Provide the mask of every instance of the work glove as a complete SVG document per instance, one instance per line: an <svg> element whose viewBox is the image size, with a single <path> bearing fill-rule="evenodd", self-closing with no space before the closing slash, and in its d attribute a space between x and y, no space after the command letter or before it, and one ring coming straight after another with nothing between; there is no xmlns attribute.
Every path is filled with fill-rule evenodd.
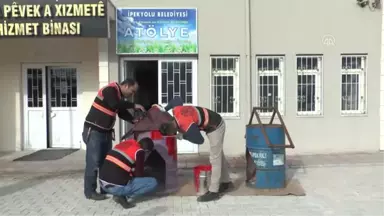
<svg viewBox="0 0 384 216"><path fill-rule="evenodd" d="M143 106L139 104L135 104L134 107L134 109L138 109L144 112L146 111L144 107Z"/></svg>
<svg viewBox="0 0 384 216"><path fill-rule="evenodd" d="M162 106L158 104L154 104L153 106L152 104L152 107L156 107L160 110L164 112L165 112L164 106L163 108Z"/></svg>
<svg viewBox="0 0 384 216"><path fill-rule="evenodd" d="M179 140L183 140L183 134L181 133L177 133L176 136L177 139Z"/></svg>

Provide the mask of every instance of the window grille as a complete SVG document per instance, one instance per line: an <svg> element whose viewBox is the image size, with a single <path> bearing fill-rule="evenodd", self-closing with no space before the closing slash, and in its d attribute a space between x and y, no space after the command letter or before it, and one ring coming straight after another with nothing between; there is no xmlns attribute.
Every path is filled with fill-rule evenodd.
<svg viewBox="0 0 384 216"><path fill-rule="evenodd" d="M219 113L223 116L227 116L238 117L239 115L239 57L233 56L222 56L218 57L211 57L211 73L212 79L211 86L212 110L213 110Z"/></svg>
<svg viewBox="0 0 384 216"><path fill-rule="evenodd" d="M284 73L284 66L285 60L284 56L256 56L256 67L258 76L258 106L263 107L276 107L282 115L284 112L284 81L283 77ZM260 111L260 115L271 115L272 111L263 110L265 111Z"/></svg>
<svg viewBox="0 0 384 216"><path fill-rule="evenodd" d="M322 76L323 72L322 67L322 56L317 55L303 56L301 55L296 57L297 85L297 115L301 116L316 115L322 115Z"/></svg>
<svg viewBox="0 0 384 216"><path fill-rule="evenodd" d="M367 110L366 103L366 75L367 55L342 55L341 58L341 111L342 115L357 114L366 114Z"/></svg>

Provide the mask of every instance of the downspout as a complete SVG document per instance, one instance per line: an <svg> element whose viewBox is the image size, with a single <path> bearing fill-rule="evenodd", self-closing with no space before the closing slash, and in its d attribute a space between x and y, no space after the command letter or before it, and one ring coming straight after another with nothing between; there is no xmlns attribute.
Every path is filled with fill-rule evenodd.
<svg viewBox="0 0 384 216"><path fill-rule="evenodd" d="M380 60L381 76L382 78L384 75L384 10L382 10L381 13L382 13L381 20L381 56ZM381 131L383 131L384 123L383 121L380 121L380 148L379 148L382 152L384 149L384 137ZM382 107L384 106L384 102L381 96L383 93L384 95L384 83L382 79L380 79L380 107ZM382 119L384 114L381 110L383 109L378 109L380 110L379 114L381 119Z"/></svg>
<svg viewBox="0 0 384 216"><path fill-rule="evenodd" d="M254 78L252 74L252 52L251 25L251 0L245 0L245 49L246 53L245 54L246 59L245 57L246 63L245 61L246 67L246 76L250 78L247 84L247 90L245 96L246 94L247 99L244 107L247 107L248 104L249 112L247 113L251 113L252 108L253 104L253 98L252 100L253 90L252 81ZM246 118L246 122L248 122L248 119L250 114L247 114L248 118Z"/></svg>

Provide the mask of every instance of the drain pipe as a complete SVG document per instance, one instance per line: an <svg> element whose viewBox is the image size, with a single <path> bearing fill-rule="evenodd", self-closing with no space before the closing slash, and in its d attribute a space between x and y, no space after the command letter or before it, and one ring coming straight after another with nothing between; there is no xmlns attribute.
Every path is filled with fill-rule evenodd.
<svg viewBox="0 0 384 216"><path fill-rule="evenodd" d="M246 68L246 77L250 78L248 83L247 84L246 99L246 103L244 104L248 104L249 109L248 113L251 113L252 107L253 106L252 93L253 86L252 85L252 79L253 81L254 77L252 74L252 52L251 25L251 0L245 0L245 48L246 54L245 52ZM248 118L246 118L246 122L250 117L249 114L248 115L247 113ZM243 106L246 107L247 105Z"/></svg>

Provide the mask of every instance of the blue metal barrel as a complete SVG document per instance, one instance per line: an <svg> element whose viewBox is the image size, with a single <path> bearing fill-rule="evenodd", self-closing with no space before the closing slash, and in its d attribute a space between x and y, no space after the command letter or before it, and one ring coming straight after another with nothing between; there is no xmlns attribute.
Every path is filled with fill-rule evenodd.
<svg viewBox="0 0 384 216"><path fill-rule="evenodd" d="M246 126L246 146L250 154L250 157L253 161L256 167L255 177L253 181L249 182L248 186L260 189L271 189L284 188L286 185L286 165L285 167L286 155L285 148L272 147L267 144L266 139L263 135L262 130L262 124L251 124ZM285 134L283 125L277 124L263 124L263 126L272 146L285 144Z"/></svg>

